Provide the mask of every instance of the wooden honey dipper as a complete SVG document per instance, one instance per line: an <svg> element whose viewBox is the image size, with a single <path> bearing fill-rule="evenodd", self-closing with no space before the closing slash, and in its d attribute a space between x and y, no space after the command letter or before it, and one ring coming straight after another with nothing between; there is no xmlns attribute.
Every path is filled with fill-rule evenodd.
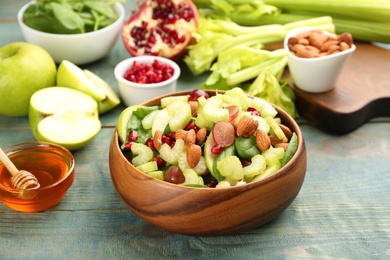
<svg viewBox="0 0 390 260"><path fill-rule="evenodd" d="M40 187L40 185L37 178L31 173L27 171L23 170L18 170L16 167L1 148L0 149L0 159L11 174L12 175L11 182L13 188L18 189L24 190L27 189L36 189Z"/></svg>

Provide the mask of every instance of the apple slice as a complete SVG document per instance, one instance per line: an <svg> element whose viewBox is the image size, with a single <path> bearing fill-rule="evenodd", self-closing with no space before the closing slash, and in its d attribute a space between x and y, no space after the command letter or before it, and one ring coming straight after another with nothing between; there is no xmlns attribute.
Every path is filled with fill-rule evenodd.
<svg viewBox="0 0 390 260"><path fill-rule="evenodd" d="M57 71L57 77L56 75L57 85L59 86L71 88L78 90L92 97L98 104L98 108L99 114L101 114L108 111L116 106L120 103L120 99L114 90L102 79L98 76L92 72L87 70L83 70L73 63L64 59L60 64Z"/></svg>
<svg viewBox="0 0 390 260"><path fill-rule="evenodd" d="M106 112L110 110L120 104L120 99L118 95L116 93L107 83L107 82L92 72L88 70L85 69L84 72L88 78L92 81L99 90L105 94L105 98L102 101L98 102L98 108L99 114L105 113Z"/></svg>
<svg viewBox="0 0 390 260"><path fill-rule="evenodd" d="M130 119L132 115L133 111L134 111L140 107L142 106L140 105L134 105L128 107L122 111L118 119L117 128L118 134L119 140L120 138L121 143L125 143L127 139L128 132L127 131L127 126Z"/></svg>
<svg viewBox="0 0 390 260"><path fill-rule="evenodd" d="M29 120L31 129L34 136L38 141L45 141L59 144L70 150L75 150L84 146L92 140L99 132L101 128L101 124L99 117L97 103L93 98L82 92L70 88L62 87L50 87L38 91L33 94L30 101L29 114Z"/></svg>
<svg viewBox="0 0 390 260"><path fill-rule="evenodd" d="M153 122L152 127L152 136L154 136L154 133L158 130L159 130L164 133L166 128L168 124L171 119L171 117L168 112L166 108L164 108L157 114Z"/></svg>

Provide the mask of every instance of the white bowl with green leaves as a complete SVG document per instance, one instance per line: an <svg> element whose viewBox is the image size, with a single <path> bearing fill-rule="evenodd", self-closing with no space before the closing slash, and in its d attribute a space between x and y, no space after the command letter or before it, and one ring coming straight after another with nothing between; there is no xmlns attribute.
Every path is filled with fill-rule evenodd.
<svg viewBox="0 0 390 260"><path fill-rule="evenodd" d="M18 12L17 19L23 34L26 41L37 45L47 50L56 62L59 63L63 60L68 60L78 65L94 62L106 56L116 42L124 22L125 12L123 5L117 2L112 6L104 6L103 2L93 1L79 2L79 4L84 3L83 11L75 9L71 10L67 7L54 1L50 1L43 6L41 1L31 1L22 7ZM38 13L43 13L39 17L35 9L40 8ZM90 6L86 6L85 2L89 2Z"/></svg>

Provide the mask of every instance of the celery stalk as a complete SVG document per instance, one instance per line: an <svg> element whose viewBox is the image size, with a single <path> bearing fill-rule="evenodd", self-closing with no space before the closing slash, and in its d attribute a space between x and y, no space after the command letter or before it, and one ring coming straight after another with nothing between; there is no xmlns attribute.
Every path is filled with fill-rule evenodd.
<svg viewBox="0 0 390 260"><path fill-rule="evenodd" d="M264 0L265 3L279 8L283 11L288 10L296 10L312 12L325 13L328 15L340 15L346 18L348 17L371 21L388 22L390 21L390 5L388 0L369 0L371 1L363 0L323 0L319 1L307 0Z"/></svg>
<svg viewBox="0 0 390 260"><path fill-rule="evenodd" d="M353 38L358 41L390 43L390 2L387 0L375 0L371 1L359 0L328 0L318 1L296 0L292 1L274 0L264 0L269 4L273 4L282 10L282 13L278 15L264 15L262 19L254 20L246 19L239 25L249 25L256 26L270 24L283 24L326 15L330 15L333 19L336 29L336 33L340 34L344 32L348 32L352 34Z"/></svg>

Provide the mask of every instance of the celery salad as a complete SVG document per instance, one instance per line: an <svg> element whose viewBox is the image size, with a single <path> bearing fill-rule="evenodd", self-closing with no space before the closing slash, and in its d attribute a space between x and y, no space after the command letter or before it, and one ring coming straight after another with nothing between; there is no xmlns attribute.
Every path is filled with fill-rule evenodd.
<svg viewBox="0 0 390 260"><path fill-rule="evenodd" d="M295 154L298 144L298 137L296 133L282 122L275 107L265 100L256 97L252 98L247 96L240 87L227 90L224 94L218 93L214 96L210 96L204 90L193 90L187 95L173 96L161 98L161 106L149 106L137 105L126 108L122 113L119 119L117 128L122 151L128 160L139 170L155 178L175 184L195 187L210 188L221 188L242 185L264 179L281 169Z"/></svg>

